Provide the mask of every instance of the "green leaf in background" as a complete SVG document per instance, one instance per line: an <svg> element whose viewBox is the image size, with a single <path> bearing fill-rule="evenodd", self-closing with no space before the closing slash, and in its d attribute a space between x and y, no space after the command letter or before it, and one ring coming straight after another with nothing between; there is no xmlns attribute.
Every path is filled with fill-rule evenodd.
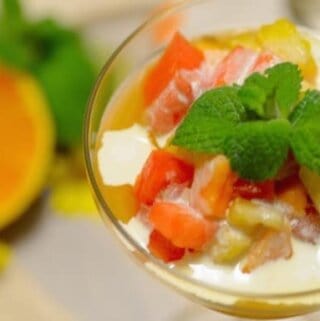
<svg viewBox="0 0 320 321"><path fill-rule="evenodd" d="M63 26L53 19L45 19L34 22L28 21L24 16L18 0L2 0L3 11L0 20L0 61L4 64L33 74L39 81L46 95L55 120L59 146L68 147L76 146L81 143L83 118L87 102L97 74L95 66L81 37L79 32Z"/></svg>
<svg viewBox="0 0 320 321"><path fill-rule="evenodd" d="M256 121L241 123L235 127L232 134L227 137L224 143L225 154L230 160L232 168L243 178L256 181L263 181L275 176L283 164L288 154L290 129L290 123L286 120L271 120L269 121Z"/></svg>
<svg viewBox="0 0 320 321"><path fill-rule="evenodd" d="M80 142L84 114L89 95L96 76L91 64L88 60L87 56L83 50L80 43L72 42L71 43L60 46L41 64L38 65L35 73L42 85L46 93L55 118L57 129L58 140L61 145L67 146L76 144Z"/></svg>

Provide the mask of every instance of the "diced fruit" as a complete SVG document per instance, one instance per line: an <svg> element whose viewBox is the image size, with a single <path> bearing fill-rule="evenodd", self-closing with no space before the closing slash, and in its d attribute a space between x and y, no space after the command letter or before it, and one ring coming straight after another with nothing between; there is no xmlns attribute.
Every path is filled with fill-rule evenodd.
<svg viewBox="0 0 320 321"><path fill-rule="evenodd" d="M262 226L279 230L284 229L285 221L283 213L270 203L259 201L251 201L240 198L237 198L232 204L228 212L227 219L230 224L234 226L249 232L254 230L257 226L261 225Z"/></svg>
<svg viewBox="0 0 320 321"><path fill-rule="evenodd" d="M295 214L300 215L304 215L306 207L308 202L307 198L307 194L305 188L297 176L292 176L280 181L277 185L277 196L279 200L290 205L294 209Z"/></svg>
<svg viewBox="0 0 320 321"><path fill-rule="evenodd" d="M174 246L173 244L160 233L155 230L151 233L150 237L148 247L151 253L156 257L162 260L167 263L179 260L183 257L185 253L185 249Z"/></svg>
<svg viewBox="0 0 320 321"><path fill-rule="evenodd" d="M152 131L158 134L165 134L169 132L180 122L186 113L191 103L191 101L186 97L184 92L180 92L173 82L169 84L169 85L161 94L151 106L147 111L147 115L148 123L151 127Z"/></svg>
<svg viewBox="0 0 320 321"><path fill-rule="evenodd" d="M303 183L317 210L320 212L320 175L312 171L305 167L301 167L300 172L300 177Z"/></svg>
<svg viewBox="0 0 320 321"><path fill-rule="evenodd" d="M247 76L254 72L262 72L271 67L281 60L272 53L268 51L259 53L251 49L239 46L232 50L218 65L215 72L214 79L214 86L230 85L235 83L240 84L244 81Z"/></svg>
<svg viewBox="0 0 320 321"><path fill-rule="evenodd" d="M150 221L156 230L160 232L163 236L172 242L176 247L200 250L211 240L214 234L216 227L215 223L209 221L202 217L198 212L186 205L166 202L156 202L152 207L149 214Z"/></svg>
<svg viewBox="0 0 320 321"><path fill-rule="evenodd" d="M153 132L160 134L166 134L175 128L185 115L195 99L199 97L204 91L212 87L214 69L208 64L202 64L200 68L189 70L184 69L177 71L168 85L147 109L147 114L148 122Z"/></svg>
<svg viewBox="0 0 320 321"><path fill-rule="evenodd" d="M231 85L245 79L254 66L257 60L258 54L253 50L247 48L241 47L237 47L228 54L221 62L216 69L214 83L215 86Z"/></svg>
<svg viewBox="0 0 320 321"><path fill-rule="evenodd" d="M281 62L281 59L276 56L272 53L268 51L264 51L259 55L257 60L256 60L255 64L252 69L252 72L263 72L267 69Z"/></svg>
<svg viewBox="0 0 320 321"><path fill-rule="evenodd" d="M230 164L228 160L225 156L219 155L212 160L205 163L199 168L196 170L194 180L191 189L191 204L206 216L217 218L223 218L225 214L233 195L233 184L236 179L236 175L232 172Z"/></svg>
<svg viewBox="0 0 320 321"><path fill-rule="evenodd" d="M247 256L242 267L242 271L245 273L249 273L268 262L283 258L284 259L289 259L292 255L291 233L289 228L284 228L286 229L280 231L268 230L264 231L261 237L258 241L255 242L249 251Z"/></svg>
<svg viewBox="0 0 320 321"><path fill-rule="evenodd" d="M169 184L184 184L188 187L191 183L193 178L194 169L193 166L187 163L167 152L162 150L155 150L150 155L136 181L134 188L135 194L139 202L144 204L151 205L161 190L165 189Z"/></svg>
<svg viewBox="0 0 320 321"><path fill-rule="evenodd" d="M220 41L224 43L229 47L233 48L235 47L242 46L244 47L258 50L259 48L259 44L257 40L256 33L255 31L246 31L238 34L231 34L227 36L223 35Z"/></svg>
<svg viewBox="0 0 320 321"><path fill-rule="evenodd" d="M203 53L191 44L180 34L177 32L163 55L153 68L148 73L145 80L144 93L146 105L150 105L161 93L168 85L175 75L176 72L182 69L190 70L198 68L200 66L204 59Z"/></svg>
<svg viewBox="0 0 320 321"><path fill-rule="evenodd" d="M258 39L263 49L269 50L284 60L292 62L299 65L302 70L304 76L308 81L313 82L315 78L317 70L315 61L312 55L310 43L307 41L297 29L296 26L287 20L281 19L272 24L263 26L258 32Z"/></svg>
<svg viewBox="0 0 320 321"><path fill-rule="evenodd" d="M109 207L113 215L119 220L124 223L128 223L131 218L137 213L138 207L138 203L134 194L133 186L129 185L114 186L100 185L104 187L102 187L102 192L107 204Z"/></svg>
<svg viewBox="0 0 320 321"><path fill-rule="evenodd" d="M297 217L299 216L290 216L290 223L293 235L299 239L303 241L308 242L314 244L318 244L320 240L320 215L316 212L314 208L311 207L307 208L307 214L303 216Z"/></svg>
<svg viewBox="0 0 320 321"><path fill-rule="evenodd" d="M260 182L254 182L248 181L240 178L233 184L234 195L240 197L250 200L251 199L260 199L271 200L273 199L275 194L274 189L274 181L271 181L271 180L259 183Z"/></svg>
<svg viewBox="0 0 320 321"><path fill-rule="evenodd" d="M214 262L223 264L232 263L236 260L240 258L249 248L252 242L252 240L247 235L240 231L235 229L228 225L224 224L217 230L215 241L213 245L210 250L210 256L213 258Z"/></svg>

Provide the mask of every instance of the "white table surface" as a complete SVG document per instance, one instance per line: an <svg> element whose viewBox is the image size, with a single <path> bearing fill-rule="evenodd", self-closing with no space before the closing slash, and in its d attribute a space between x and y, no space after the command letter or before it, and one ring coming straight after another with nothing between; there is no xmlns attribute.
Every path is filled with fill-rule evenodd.
<svg viewBox="0 0 320 321"><path fill-rule="evenodd" d="M0 279L0 321L148 321L199 321L228 320L228 318L195 305L158 282L132 261L100 221L95 222L87 219L65 219L51 212L44 202L39 212L35 210L23 219L28 223L27 228L18 226L10 233L9 240L14 247L15 257L10 267ZM130 15L102 20L86 29L86 34L92 41L94 38L107 44L118 44L142 19L142 15L134 11ZM255 0L255 3L266 7L264 19L270 16L270 20L279 12L287 13L287 1L273 0L263 1ZM48 0L48 6L44 6L36 13L40 16L50 6L52 13L63 9L51 9L53 0ZM72 18L74 24L82 24L84 20L82 13L80 18ZM35 7L41 0L29 0ZM60 6L67 5L68 1L57 1ZM27 315L31 307L34 311L33 317ZM19 308L26 317L19 316ZM16 279L16 289L12 284ZM26 307L20 302L25 302ZM318 320L319 316L312 319Z"/></svg>

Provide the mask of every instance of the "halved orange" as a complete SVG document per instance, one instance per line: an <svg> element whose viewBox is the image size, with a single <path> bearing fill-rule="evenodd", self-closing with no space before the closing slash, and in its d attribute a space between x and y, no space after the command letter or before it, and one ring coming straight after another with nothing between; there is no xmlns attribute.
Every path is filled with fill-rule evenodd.
<svg viewBox="0 0 320 321"><path fill-rule="evenodd" d="M2 229L20 216L29 207L39 194L45 184L54 149L54 127L50 112L40 89L35 81L29 76L0 67L0 229Z"/></svg>

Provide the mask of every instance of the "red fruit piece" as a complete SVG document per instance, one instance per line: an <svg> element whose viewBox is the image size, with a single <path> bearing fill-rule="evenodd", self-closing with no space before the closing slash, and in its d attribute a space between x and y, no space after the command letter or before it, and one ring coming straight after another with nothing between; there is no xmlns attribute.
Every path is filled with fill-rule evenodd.
<svg viewBox="0 0 320 321"><path fill-rule="evenodd" d="M153 68L150 71L146 77L144 85L144 93L146 105L150 105L161 93L167 86L174 77L176 72L182 69L190 70L198 68L204 60L204 56L202 52L190 44L180 33L176 33L163 55Z"/></svg>
<svg viewBox="0 0 320 321"><path fill-rule="evenodd" d="M178 204L166 202L156 202L152 207L149 214L150 221L156 230L160 232L163 236L172 242L176 247L201 250L212 238L216 229L216 224L205 219L197 212L188 206L183 204Z"/></svg>
<svg viewBox="0 0 320 321"><path fill-rule="evenodd" d="M249 200L254 199L260 199L271 200L273 199L275 194L274 185L274 181L271 181L271 180L259 183L248 181L240 178L234 183L233 188L233 190L235 197L241 197Z"/></svg>
<svg viewBox="0 0 320 321"><path fill-rule="evenodd" d="M151 253L156 257L162 260L167 263L179 260L185 255L185 249L174 246L173 244L160 233L155 230L151 233L150 237L148 247Z"/></svg>
<svg viewBox="0 0 320 321"><path fill-rule="evenodd" d="M148 205L152 205L159 192L166 188L169 184L184 184L188 187L191 183L193 178L194 169L192 165L186 163L172 154L162 150L155 150L150 155L136 181L134 188L135 194L139 202Z"/></svg>

